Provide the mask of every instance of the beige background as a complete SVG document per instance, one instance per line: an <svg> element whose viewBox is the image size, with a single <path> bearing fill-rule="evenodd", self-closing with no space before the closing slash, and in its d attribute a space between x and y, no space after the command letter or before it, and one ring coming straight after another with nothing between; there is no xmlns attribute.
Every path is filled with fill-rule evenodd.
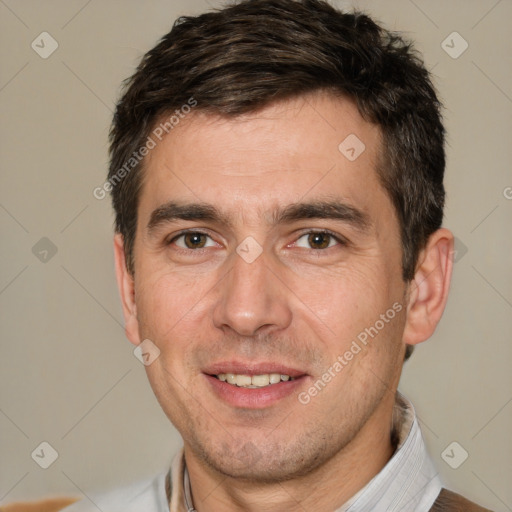
<svg viewBox="0 0 512 512"><path fill-rule="evenodd" d="M2 315L0 365L0 503L60 492L80 495L152 474L164 468L180 444L179 436L165 418L151 392L143 368L123 334L121 311L114 279L111 243L113 218L108 200L95 200L91 191L103 183L107 166L107 132L121 80L131 74L139 59L170 27L177 15L201 12L221 2L197 0L153 1L87 0L0 0L1 75L0 84L2 186L0 200L1 253L0 304ZM446 224L458 236L460 249L448 309L435 336L418 349L404 371L401 388L415 403L433 459L447 485L496 510L512 510L512 384L511 359L512 302L511 241L512 182L510 141L512 104L510 25L512 6L511 0L414 0L336 2L341 6L353 5L369 11L392 29L405 30L424 54L447 108L445 116L449 133ZM43 440L51 444L60 456L50 468L42 470L30 456ZM60 46L48 59L42 59L30 46L42 31L48 31ZM468 49L455 60L447 54L440 43L455 30L469 43ZM450 468L440 454L455 440L470 454L458 469ZM44 236L57 247L57 254L42 263L31 249ZM448 44L460 50L461 39Z"/></svg>

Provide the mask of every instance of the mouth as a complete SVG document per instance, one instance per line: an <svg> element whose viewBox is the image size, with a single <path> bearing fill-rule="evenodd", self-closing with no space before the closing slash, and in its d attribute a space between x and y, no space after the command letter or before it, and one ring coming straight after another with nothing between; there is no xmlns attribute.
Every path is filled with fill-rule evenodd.
<svg viewBox="0 0 512 512"><path fill-rule="evenodd" d="M302 386L308 376L305 372L294 368L273 363L241 363L233 362L220 363L212 365L203 371L211 389L218 398L234 407L241 408L259 409L267 407L279 402L293 394Z"/></svg>
<svg viewBox="0 0 512 512"><path fill-rule="evenodd" d="M269 373L257 375L226 373L222 373L217 375L212 375L219 380L235 386L251 389L268 387L282 382L286 382L295 380L295 378L285 374L273 373Z"/></svg>

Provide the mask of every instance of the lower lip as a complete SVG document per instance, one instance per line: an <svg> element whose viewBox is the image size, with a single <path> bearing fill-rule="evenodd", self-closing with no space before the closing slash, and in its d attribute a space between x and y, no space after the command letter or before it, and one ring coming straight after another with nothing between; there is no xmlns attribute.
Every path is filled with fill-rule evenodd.
<svg viewBox="0 0 512 512"><path fill-rule="evenodd" d="M240 387L221 381L215 377L204 374L213 390L219 397L232 406L241 408L256 409L260 409L268 407L293 394L298 394L298 388L302 386L306 376L299 377L293 380L283 381L260 388L248 388Z"/></svg>

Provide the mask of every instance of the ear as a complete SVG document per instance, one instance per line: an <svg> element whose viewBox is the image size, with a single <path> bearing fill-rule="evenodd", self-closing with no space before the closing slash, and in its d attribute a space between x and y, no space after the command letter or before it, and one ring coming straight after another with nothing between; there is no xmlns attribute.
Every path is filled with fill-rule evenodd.
<svg viewBox="0 0 512 512"><path fill-rule="evenodd" d="M410 284L406 323L403 338L404 342L408 345L414 345L426 340L432 335L443 313L447 301L453 266L454 242L453 234L448 230L443 228L436 231L430 236L426 246L420 253L418 266L414 278Z"/></svg>
<svg viewBox="0 0 512 512"><path fill-rule="evenodd" d="M117 233L114 238L114 244L115 264L117 281L122 303L123 311L125 322L125 330L127 338L135 345L140 345L140 340L135 298L134 283L133 276L129 273L127 268L124 247L124 240L121 234Z"/></svg>

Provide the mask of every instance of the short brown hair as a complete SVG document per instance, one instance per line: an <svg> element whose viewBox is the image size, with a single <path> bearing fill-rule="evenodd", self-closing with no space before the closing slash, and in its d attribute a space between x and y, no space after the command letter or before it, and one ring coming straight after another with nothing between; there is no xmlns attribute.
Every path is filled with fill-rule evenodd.
<svg viewBox="0 0 512 512"><path fill-rule="evenodd" d="M139 194L142 184L143 159L119 179L119 172L145 142L157 122L194 98L200 111L229 117L255 111L275 102L319 90L324 90L350 97L357 105L363 118L380 126L383 138L382 163L376 171L396 210L401 230L403 279L413 279L419 252L425 245L430 234L441 226L444 201L443 177L445 164L444 135L439 103L428 72L412 46L399 35L385 30L366 15L358 12L343 13L321 0L246 0L214 12L178 19L169 33L144 56L134 75L126 81L124 93L117 105L110 134L110 176L117 231L123 235L128 270L134 272L133 254Z"/></svg>

